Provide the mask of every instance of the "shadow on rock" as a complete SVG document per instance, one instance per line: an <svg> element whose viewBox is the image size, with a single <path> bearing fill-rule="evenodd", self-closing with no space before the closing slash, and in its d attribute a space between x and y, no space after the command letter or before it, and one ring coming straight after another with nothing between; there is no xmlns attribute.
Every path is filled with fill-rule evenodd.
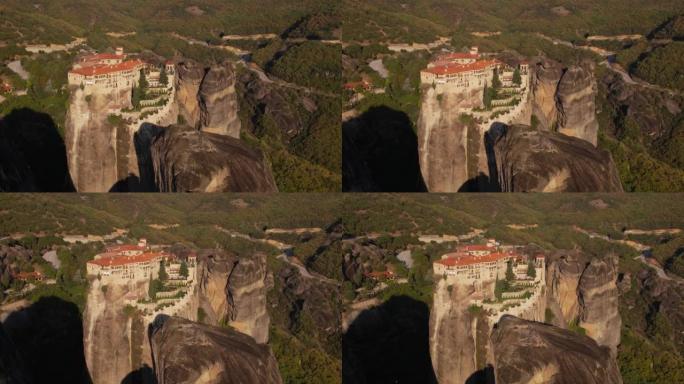
<svg viewBox="0 0 684 384"><path fill-rule="evenodd" d="M0 120L0 191L17 192L71 192L75 191L68 169L66 150L63 138L61 137L53 120L48 114L37 112L27 108L13 110Z"/></svg>
<svg viewBox="0 0 684 384"><path fill-rule="evenodd" d="M432 366L429 351L429 310L426 304L406 296L395 296L379 306L362 312L352 323L343 337L343 383L348 384L403 383L419 383L434 384L436 380Z"/></svg>
<svg viewBox="0 0 684 384"><path fill-rule="evenodd" d="M120 384L157 384L157 382L153 369L147 365L144 365L143 367L134 371L130 373L122 380Z"/></svg>
<svg viewBox="0 0 684 384"><path fill-rule="evenodd" d="M4 322L3 327L13 342L19 354L24 357L26 368L33 376L36 383L62 382L79 384L92 382L86 366L83 344L83 334L81 313L76 305L56 297L44 297L28 307L10 314Z"/></svg>
<svg viewBox="0 0 684 384"><path fill-rule="evenodd" d="M412 128L411 121L405 113L383 106L372 108L360 116L343 123L343 191L350 192L425 192L426 188L420 170L417 141L417 137Z"/></svg>

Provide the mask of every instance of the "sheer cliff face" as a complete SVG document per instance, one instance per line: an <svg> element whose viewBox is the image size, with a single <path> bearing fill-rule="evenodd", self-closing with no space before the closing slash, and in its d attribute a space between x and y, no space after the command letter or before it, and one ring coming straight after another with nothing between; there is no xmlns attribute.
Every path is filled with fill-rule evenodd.
<svg viewBox="0 0 684 384"><path fill-rule="evenodd" d="M255 342L251 337L231 329L195 323L181 318L174 317L165 320L161 326L153 331L151 338L151 344L157 384L186 384L213 383L278 384L282 382L276 361L269 347Z"/></svg>
<svg viewBox="0 0 684 384"><path fill-rule="evenodd" d="M127 285L110 284L106 286L96 279L91 282L88 292L86 307L83 317L84 344L86 361L93 383L109 383L120 382L130 373L140 368L145 363L151 366L151 358L143 353L146 336L137 337L137 344L133 337L134 329L139 334L146 334L145 327L134 323L133 319L124 313L124 295L135 292L139 297L145 297L147 290L147 283L142 283ZM136 343L136 348L130 348Z"/></svg>
<svg viewBox="0 0 684 384"><path fill-rule="evenodd" d="M617 279L618 259L614 254L601 259L594 258L585 269L580 280L578 289L580 310L579 317L579 325L586 330L586 334L595 340L600 345L609 347L613 357L617 356L617 347L620 342L620 329L622 324L618 309L618 296Z"/></svg>
<svg viewBox="0 0 684 384"><path fill-rule="evenodd" d="M466 382L484 363L486 345L477 345L477 339L478 325L487 336L490 332L486 323L478 324L477 318L468 311L468 307L475 294L475 289L461 285L453 285L449 288L445 279L439 279L433 295L433 307L430 314L430 353L435 374L440 384L460 384ZM478 348L480 360L478 360Z"/></svg>
<svg viewBox="0 0 684 384"><path fill-rule="evenodd" d="M150 149L155 185L160 192L276 192L277 188L271 172L270 166L259 150L249 148L243 142L231 137L198 131L186 126L172 126L162 131L154 140Z"/></svg>
<svg viewBox="0 0 684 384"><path fill-rule="evenodd" d="M237 258L220 252L202 257L203 261L199 274L198 295L200 299L200 306L207 316L204 322L217 325L226 324L241 332L251 336L258 343L264 343L268 341L270 319L266 307L266 300L268 288L268 276L266 268L266 256L262 254L257 254L251 257Z"/></svg>
<svg viewBox="0 0 684 384"><path fill-rule="evenodd" d="M481 144L469 146L469 140L473 140L477 143L483 142L477 129L469 130L467 125L461 117L464 108L470 108L483 107L483 89L467 91L427 87L423 91L420 116L418 120L418 139L420 166L424 181L430 192L456 192L469 180L469 162L474 162L473 166L477 169L478 156L483 155L480 149Z"/></svg>
<svg viewBox="0 0 684 384"><path fill-rule="evenodd" d="M237 114L238 108L237 97L235 89L236 77L231 63L225 63L213 66L207 69L194 62L185 62L178 65L178 81L177 98L179 105L179 113L187 125L203 131L239 138L241 124Z"/></svg>
<svg viewBox="0 0 684 384"><path fill-rule="evenodd" d="M601 258L594 257L590 259L585 255L573 252L555 256L547 267L548 306L550 310L554 312L554 324L565 328L571 323L575 323L586 330L586 334L593 339L600 345L608 348L614 358L620 341L621 320L618 309L618 290L617 286L618 270L618 258L614 255L608 255Z"/></svg>
<svg viewBox="0 0 684 384"><path fill-rule="evenodd" d="M119 141L132 142L132 137L117 137L117 128L107 123L107 117L111 108L122 108L130 105L130 88L120 90L114 94L97 90L87 92L77 87L72 87L66 122L65 143L70 174L76 190L82 192L108 192L118 180L118 152L125 150L119 147ZM126 159L125 167L129 166Z"/></svg>
<svg viewBox="0 0 684 384"><path fill-rule="evenodd" d="M532 129L524 126L509 126L490 134L493 157L489 159L491 168L495 168L501 190L507 192L622 192L622 187L616 167L609 153L595 147L587 141L553 132Z"/></svg>
<svg viewBox="0 0 684 384"><path fill-rule="evenodd" d="M538 65L533 82L533 111L538 120L542 129L551 130L555 128L561 133L587 141L596 146L597 142L598 126L596 115L596 103L597 87L593 64L585 63L564 68L558 63L551 61L544 61Z"/></svg>
<svg viewBox="0 0 684 384"><path fill-rule="evenodd" d="M590 384L621 384L622 380L616 362L607 349L599 346L593 339L567 330L552 326L524 320L509 316L505 316L500 320L491 336L491 342L495 361L494 366L495 379L496 383L519 384L546 383L555 384L585 383Z"/></svg>

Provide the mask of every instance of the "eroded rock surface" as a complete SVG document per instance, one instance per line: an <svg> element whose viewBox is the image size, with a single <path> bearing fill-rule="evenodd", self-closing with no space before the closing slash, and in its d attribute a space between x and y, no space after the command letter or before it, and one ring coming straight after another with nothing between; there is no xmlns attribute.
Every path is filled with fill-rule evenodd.
<svg viewBox="0 0 684 384"><path fill-rule="evenodd" d="M418 121L418 142L421 170L425 184L430 192L456 192L470 179L469 162L475 162L474 166L477 170L478 155L482 140L477 129L469 129L469 124L461 118L464 108L482 108L484 88L464 92L458 89L439 89L430 87L425 89L422 100L420 117ZM475 145L468 145L470 140L476 141Z"/></svg>
<svg viewBox="0 0 684 384"><path fill-rule="evenodd" d="M162 325L153 331L151 338L152 351L154 358L155 375L159 384L222 383L268 384L277 384L282 382L276 361L269 347L257 343L249 336L231 329L201 324L180 318L174 317L164 320Z"/></svg>
<svg viewBox="0 0 684 384"><path fill-rule="evenodd" d="M266 256L262 254L239 258L231 254L219 251L215 251L208 254L200 255L201 259L198 281L198 295L201 307L207 316L203 321L209 324L227 324L241 332L251 336L258 343L264 343L268 342L270 319L266 309L267 290L269 286L266 265Z"/></svg>
<svg viewBox="0 0 684 384"><path fill-rule="evenodd" d="M610 154L606 151L597 148L587 141L553 132L532 129L525 126L502 126L495 131L491 130L487 139L493 155L489 160L491 169L494 167L500 189L506 192L622 192L622 187L617 170Z"/></svg>
<svg viewBox="0 0 684 384"><path fill-rule="evenodd" d="M598 131L598 122L596 116L597 83L594 74L594 65L588 62L566 67L559 63L548 59L543 59L537 65L532 80L532 109L541 130L555 130L566 135L576 137L589 142L596 146Z"/></svg>
<svg viewBox="0 0 684 384"><path fill-rule="evenodd" d="M608 349L600 346L591 338L553 326L524 320L510 316L503 316L491 336L491 340L495 362L494 367L496 383L519 384L546 383L553 384L577 383L596 384L621 384L622 380L616 362L612 357Z"/></svg>
<svg viewBox="0 0 684 384"><path fill-rule="evenodd" d="M197 63L190 61L185 61L178 65L177 101L179 105L179 114L187 125L202 131L239 138L241 125L238 115L238 109L237 96L235 91L236 77L232 65L227 62L206 68Z"/></svg>
<svg viewBox="0 0 684 384"><path fill-rule="evenodd" d="M171 126L158 135L152 144L151 151L154 173L155 184L160 192L276 192L277 188L269 165L260 151L249 147L239 140L231 137L198 131L186 126Z"/></svg>
<svg viewBox="0 0 684 384"><path fill-rule="evenodd" d="M596 103L597 87L596 80L593 74L593 64L585 64L582 66L572 66L565 71L560 81L556 95L558 115L558 131L564 134L582 139L591 143L595 146L597 145L598 127L598 121L596 117Z"/></svg>

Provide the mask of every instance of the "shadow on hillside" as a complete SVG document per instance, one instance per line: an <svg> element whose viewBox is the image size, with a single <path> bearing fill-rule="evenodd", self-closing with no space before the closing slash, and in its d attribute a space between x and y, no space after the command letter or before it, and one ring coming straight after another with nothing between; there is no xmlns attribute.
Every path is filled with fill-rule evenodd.
<svg viewBox="0 0 684 384"><path fill-rule="evenodd" d="M69 173L65 146L64 141L58 132L57 127L50 115L25 108L15 109L0 119L0 191L17 192L73 192L75 189Z"/></svg>
<svg viewBox="0 0 684 384"><path fill-rule="evenodd" d="M165 129L163 127L148 123L143 123L135 133L133 139L138 165L138 172L139 176L132 174L118 181L110 188L110 192L159 192L158 188L154 180L154 171L151 152L151 147L154 140L157 135Z"/></svg>
<svg viewBox="0 0 684 384"><path fill-rule="evenodd" d="M86 364L83 343L83 334L81 313L76 305L56 297L43 297L33 304L9 315L3 324L4 329L18 351L18 355L23 357L27 371L33 376L34 382L39 383L61 382L66 383L92 383Z"/></svg>
<svg viewBox="0 0 684 384"><path fill-rule="evenodd" d="M425 192L426 188L420 171L417 138L409 118L405 113L383 106L371 108L360 116L343 123L343 191L348 192Z"/></svg>
<svg viewBox="0 0 684 384"><path fill-rule="evenodd" d="M362 312L352 323L343 337L343 383L422 383L431 384L436 382L429 353L429 310L426 304L406 296L394 296L379 306Z"/></svg>

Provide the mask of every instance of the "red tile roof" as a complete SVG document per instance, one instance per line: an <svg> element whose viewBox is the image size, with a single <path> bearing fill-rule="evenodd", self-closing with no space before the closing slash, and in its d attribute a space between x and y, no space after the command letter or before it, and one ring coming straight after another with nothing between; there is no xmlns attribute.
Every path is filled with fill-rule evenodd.
<svg viewBox="0 0 684 384"><path fill-rule="evenodd" d="M15 274L14 276L16 279L23 280L35 279L39 279L43 277L42 273L37 271L33 271L35 272L20 272Z"/></svg>
<svg viewBox="0 0 684 384"><path fill-rule="evenodd" d="M117 266L137 263L148 262L154 260L155 258L162 257L168 258L170 255L163 252L159 253L153 252L130 256L122 256L106 257L98 259L88 261L88 264L93 264L98 265L102 267L107 266Z"/></svg>
<svg viewBox="0 0 684 384"><path fill-rule="evenodd" d="M70 70L70 73L74 73L89 77L92 76L105 74L119 72L123 71L132 70L143 66L145 64L140 60L130 60L132 61L127 61L117 64L110 65L102 64L98 64L91 66L80 68Z"/></svg>
<svg viewBox="0 0 684 384"><path fill-rule="evenodd" d="M500 63L496 60L483 60L468 64L451 64L443 65L425 69L424 71L437 75L444 75L469 72L481 70L498 65Z"/></svg>

